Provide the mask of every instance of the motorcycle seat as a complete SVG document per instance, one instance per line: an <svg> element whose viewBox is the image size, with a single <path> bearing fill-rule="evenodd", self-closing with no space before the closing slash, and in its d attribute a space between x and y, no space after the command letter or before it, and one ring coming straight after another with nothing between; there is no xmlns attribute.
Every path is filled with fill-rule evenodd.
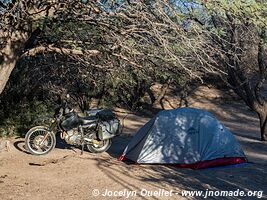
<svg viewBox="0 0 267 200"><path fill-rule="evenodd" d="M98 118L95 116L88 116L86 117L80 118L82 126L83 125L89 125L98 121Z"/></svg>

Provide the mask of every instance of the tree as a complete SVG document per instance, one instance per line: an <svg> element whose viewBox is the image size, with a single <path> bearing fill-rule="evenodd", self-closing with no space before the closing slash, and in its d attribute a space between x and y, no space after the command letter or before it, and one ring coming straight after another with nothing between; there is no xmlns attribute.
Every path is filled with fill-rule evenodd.
<svg viewBox="0 0 267 200"><path fill-rule="evenodd" d="M192 24L196 25L200 34L205 38L205 43L203 43L203 48L207 53L203 56L221 72L220 75L225 82L234 90L236 94L242 98L248 107L258 114L260 121L261 139L267 141L267 102L265 89L267 72L266 50L267 34L266 36L267 10L267 2L258 0L252 1L232 0L204 1L191 2L191 3L186 13Z"/></svg>
<svg viewBox="0 0 267 200"><path fill-rule="evenodd" d="M132 89L129 93L133 95L137 92L139 82L150 83L158 79L169 82L170 77L174 80L180 75L201 78L201 73L209 69L203 63L202 65L205 70L200 70L196 67L206 60L201 58L195 59L201 50L198 44L198 36L194 29L187 29L181 17L167 2L162 0L152 1L85 1L71 0L62 2L46 1L32 1L22 0L7 4L0 15L1 25L1 54L2 58L1 69L0 93L1 93L16 63L20 58L40 54L57 53L69 57L72 63L74 59L78 69L88 77L87 81L92 82L101 89L106 82L101 79L94 78L95 74L92 69L98 70L112 81L114 88L119 87L124 91ZM131 77L131 83L122 84L114 80L121 80L130 72L133 76L138 74L138 79ZM67 58L64 65L69 66ZM145 91L139 91L140 96ZM64 78L64 73L59 75ZM134 98L137 102L140 98Z"/></svg>
<svg viewBox="0 0 267 200"><path fill-rule="evenodd" d="M133 1L124 0L86 1L73 0L63 1L32 1L26 0L14 1L0 5L0 94L1 94L18 60L23 57L29 57L41 54L53 53L62 55L65 59L63 64L67 66L66 72L75 71L82 75L84 81L96 87L104 94L119 95L118 100L135 107L141 96L146 92L143 88L148 88L153 81L162 80L163 84L168 85L170 80L179 79L182 75L186 78L201 79L204 74L218 75L241 97L250 108L259 115L262 140L267 140L267 102L264 88L267 74L266 51L266 44L267 2L259 0L244 1L240 0L220 0L216 1L192 0L174 0L168 1L164 0L146 1L141 0ZM65 81L65 73L61 73L58 77ZM115 91L102 89L106 87L118 89ZM78 76L71 76L78 83ZM71 84L73 80L68 80ZM142 88L142 84L147 86ZM247 58L251 58L250 62Z"/></svg>

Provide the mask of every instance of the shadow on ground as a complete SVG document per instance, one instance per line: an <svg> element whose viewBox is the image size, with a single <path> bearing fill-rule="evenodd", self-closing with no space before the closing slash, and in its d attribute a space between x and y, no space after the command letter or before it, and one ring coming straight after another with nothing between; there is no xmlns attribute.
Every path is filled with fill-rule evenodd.
<svg viewBox="0 0 267 200"><path fill-rule="evenodd" d="M133 179L137 179L150 185L155 188L159 188L169 190L173 189L179 191L184 190L219 191L244 191L246 195L249 190L254 192L254 196L246 196L242 197L238 196L226 197L223 199L257 199L261 197L267 200L267 143L259 141L260 139L257 116L241 102L225 102L221 99L205 99L204 97L198 96L193 102L189 100L189 106L206 109L212 113L236 136L247 156L250 163L239 165L196 170L177 168L172 168L160 165L129 165L113 159L108 160L97 158L97 164L107 176L123 187L129 190L138 190L142 185L138 186L131 184ZM131 135L123 135L113 140L113 144L108 153L113 157L117 159L121 154L131 139ZM222 197L209 197L206 199L219 199ZM194 199L203 199L203 197L194 197ZM136 127L129 130L135 130Z"/></svg>
<svg viewBox="0 0 267 200"><path fill-rule="evenodd" d="M74 151L74 149L80 149L82 148L71 145L67 144L64 140L61 139L59 135L56 135L56 144L55 148L62 149L70 150ZM28 154L30 154L27 150L25 144L25 138L23 137L17 137L19 138L15 138L18 139L13 143L15 144L13 144L16 149L21 152Z"/></svg>

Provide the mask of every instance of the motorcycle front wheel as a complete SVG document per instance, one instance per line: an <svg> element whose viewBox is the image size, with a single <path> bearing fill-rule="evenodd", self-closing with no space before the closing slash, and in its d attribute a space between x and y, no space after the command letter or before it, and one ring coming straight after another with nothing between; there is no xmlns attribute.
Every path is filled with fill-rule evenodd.
<svg viewBox="0 0 267 200"><path fill-rule="evenodd" d="M25 144L26 148L31 154L36 155L44 155L48 153L53 149L55 148L56 142L56 138L54 133L48 130L48 128L44 126L38 126L34 127L28 131L25 137Z"/></svg>

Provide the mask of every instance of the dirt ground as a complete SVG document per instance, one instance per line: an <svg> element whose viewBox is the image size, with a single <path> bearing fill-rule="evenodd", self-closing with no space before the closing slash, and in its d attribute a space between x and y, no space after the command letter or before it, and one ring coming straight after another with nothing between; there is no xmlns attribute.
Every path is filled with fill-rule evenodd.
<svg viewBox="0 0 267 200"><path fill-rule="evenodd" d="M62 141L58 141L56 148L49 154L45 156L34 156L27 153L24 148L24 138L10 139L10 151L4 151L0 152L0 199L3 200L64 200L72 200L77 199L81 200L94 199L124 199L128 197L131 199L202 199L205 197L182 197L180 193L184 190L215 191L263 191L262 195L255 192L255 197L242 197L238 196L226 197L207 197L207 199L256 199L260 197L267 200L267 143L259 141L258 118L241 102L234 102L220 91L206 87L201 87L191 95L187 102L188 106L193 107L204 108L210 111L224 123L235 135L241 144L250 163L236 166L212 168L208 169L197 170L174 168L156 165L129 165L119 161L117 159L133 135L148 119L134 114L129 114L124 121L125 128L122 135L114 139L111 147L108 152L100 154L93 154L86 152L80 156L80 149L63 144ZM176 107L180 102L180 98L165 102L167 108ZM106 192L108 190L108 196L103 196ZM122 118L124 113L118 113ZM43 166L38 166L41 164L46 164Z"/></svg>

